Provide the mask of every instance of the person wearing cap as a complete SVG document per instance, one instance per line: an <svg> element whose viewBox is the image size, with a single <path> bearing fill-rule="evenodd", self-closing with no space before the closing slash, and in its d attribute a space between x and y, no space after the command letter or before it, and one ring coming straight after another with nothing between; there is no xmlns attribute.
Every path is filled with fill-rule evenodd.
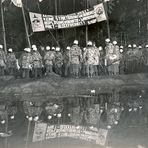
<svg viewBox="0 0 148 148"><path fill-rule="evenodd" d="M87 42L86 53L86 63L87 63L86 67L86 71L87 77L91 77L89 78L93 77L94 71L95 56L96 49L93 47L93 43L90 41Z"/></svg>
<svg viewBox="0 0 148 148"><path fill-rule="evenodd" d="M34 46L36 45L32 46L32 51L33 49L32 55L32 59L33 73L34 78L42 77L42 68L43 66L42 57L39 52L36 46Z"/></svg>
<svg viewBox="0 0 148 148"><path fill-rule="evenodd" d="M80 73L80 67L82 59L82 52L78 44L78 40L75 40L73 43L73 45L70 50L70 75L73 77L78 78Z"/></svg>
<svg viewBox="0 0 148 148"><path fill-rule="evenodd" d="M44 73L48 76L50 72L51 74L53 71L53 65L55 57L54 52L53 54L53 50L52 52L50 46L46 46L46 49L45 54L43 60L44 60L45 70L46 72Z"/></svg>
<svg viewBox="0 0 148 148"><path fill-rule="evenodd" d="M56 47L55 51L56 51L55 55L55 59L54 64L55 73L62 76L62 72L63 60L63 55L62 55L60 47Z"/></svg>
<svg viewBox="0 0 148 148"><path fill-rule="evenodd" d="M6 58L6 54L3 50L3 45L0 45L0 76L4 76L4 72L6 67L6 61L7 63Z"/></svg>
<svg viewBox="0 0 148 148"><path fill-rule="evenodd" d="M70 46L67 46L66 49L63 54L63 60L64 72L64 76L67 77L69 76L70 64Z"/></svg>
<svg viewBox="0 0 148 148"><path fill-rule="evenodd" d="M15 75L16 74L17 64L17 60L12 48L10 48L8 49L7 58L7 66L8 74L11 75Z"/></svg>
<svg viewBox="0 0 148 148"><path fill-rule="evenodd" d="M19 63L21 70L22 74L22 78L30 78L30 72L32 69L32 60L31 49L29 48L25 48L24 50L24 54L23 52L21 56L20 55Z"/></svg>

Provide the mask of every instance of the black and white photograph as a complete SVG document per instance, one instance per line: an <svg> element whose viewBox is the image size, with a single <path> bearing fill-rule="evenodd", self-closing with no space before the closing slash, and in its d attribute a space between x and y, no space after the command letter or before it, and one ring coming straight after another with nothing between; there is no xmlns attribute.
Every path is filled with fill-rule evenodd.
<svg viewBox="0 0 148 148"><path fill-rule="evenodd" d="M0 0L0 148L148 148L148 0Z"/></svg>

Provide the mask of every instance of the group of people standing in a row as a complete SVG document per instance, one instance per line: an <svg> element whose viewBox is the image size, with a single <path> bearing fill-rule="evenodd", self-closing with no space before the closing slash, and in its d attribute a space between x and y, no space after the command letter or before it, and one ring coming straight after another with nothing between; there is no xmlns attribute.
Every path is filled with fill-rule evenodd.
<svg viewBox="0 0 148 148"><path fill-rule="evenodd" d="M93 41L88 41L86 48L80 49L78 40L74 41L72 47L68 46L65 50L61 50L60 47L54 47L46 46L43 54L42 55L36 45L32 45L32 48L25 48L24 51L18 59L17 59L15 54L11 48L9 49L7 55L4 51L2 45L0 45L0 74L1 76L5 74L6 70L8 74L13 75L20 73L23 78L27 78L32 77L36 78L41 77L44 75L47 76L54 72L59 75L67 77L73 77L77 78L82 76L87 77L92 77L102 75L117 75L125 73L129 73L140 72L144 69L148 72L148 59L147 61L148 53L148 44L143 49L142 46L137 47L136 44L130 45L126 47L118 46L116 41L111 42L109 38L105 40L106 45L104 49L101 45L98 49Z"/></svg>

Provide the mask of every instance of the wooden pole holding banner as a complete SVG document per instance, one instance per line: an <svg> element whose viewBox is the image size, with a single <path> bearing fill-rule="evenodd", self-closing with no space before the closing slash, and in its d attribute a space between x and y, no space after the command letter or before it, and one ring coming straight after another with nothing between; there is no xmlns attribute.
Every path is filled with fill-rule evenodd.
<svg viewBox="0 0 148 148"><path fill-rule="evenodd" d="M4 46L4 50L7 54L7 50L6 37L5 27L4 18L4 13L3 4L3 0L1 0L1 5L0 3L1 7L1 14L2 28L3 40Z"/></svg>
<svg viewBox="0 0 148 148"><path fill-rule="evenodd" d="M57 0L55 0L55 14L56 16L58 12L57 7ZM58 30L56 28L56 40L58 43L57 39L58 41Z"/></svg>
<svg viewBox="0 0 148 148"><path fill-rule="evenodd" d="M76 2L77 1L73 0L73 13L75 13L76 3ZM74 28L74 34L76 40L76 28Z"/></svg>
<svg viewBox="0 0 148 148"><path fill-rule="evenodd" d="M21 6L22 10L22 13L24 22L25 30L27 38L29 48L31 48L31 44L28 31L27 24L25 16L25 13L23 3L22 4L22 8Z"/></svg>
<svg viewBox="0 0 148 148"><path fill-rule="evenodd" d="M103 1L105 12L107 20L106 21L107 29L107 33L109 40L111 38L110 31L109 21L108 12L107 2Z"/></svg>
<svg viewBox="0 0 148 148"><path fill-rule="evenodd" d="M86 37L85 35L86 42L86 46L87 45L88 39L88 25L86 25L85 32ZM88 4L89 0L86 0L86 9L88 9Z"/></svg>

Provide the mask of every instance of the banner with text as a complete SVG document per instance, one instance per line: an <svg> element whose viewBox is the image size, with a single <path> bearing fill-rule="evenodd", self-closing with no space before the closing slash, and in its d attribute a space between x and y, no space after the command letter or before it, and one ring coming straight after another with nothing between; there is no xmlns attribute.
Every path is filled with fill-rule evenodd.
<svg viewBox="0 0 148 148"><path fill-rule="evenodd" d="M30 18L33 32L37 32L44 31L51 29L60 29L76 27L93 24L97 22L105 21L107 19L106 16L104 6L101 2L101 4L95 5L93 8L84 10L82 11L71 14L65 15L48 15L36 13L30 12L29 13Z"/></svg>
<svg viewBox="0 0 148 148"><path fill-rule="evenodd" d="M102 129L92 128L82 126L66 125L58 125L60 126L54 125L46 125L45 127L45 123L36 123L34 131L33 140L33 142L41 141L50 139L59 138L70 138L82 140L90 142L96 144L104 146L105 145L108 132L106 129ZM46 128L46 132L45 134L45 130Z"/></svg>

